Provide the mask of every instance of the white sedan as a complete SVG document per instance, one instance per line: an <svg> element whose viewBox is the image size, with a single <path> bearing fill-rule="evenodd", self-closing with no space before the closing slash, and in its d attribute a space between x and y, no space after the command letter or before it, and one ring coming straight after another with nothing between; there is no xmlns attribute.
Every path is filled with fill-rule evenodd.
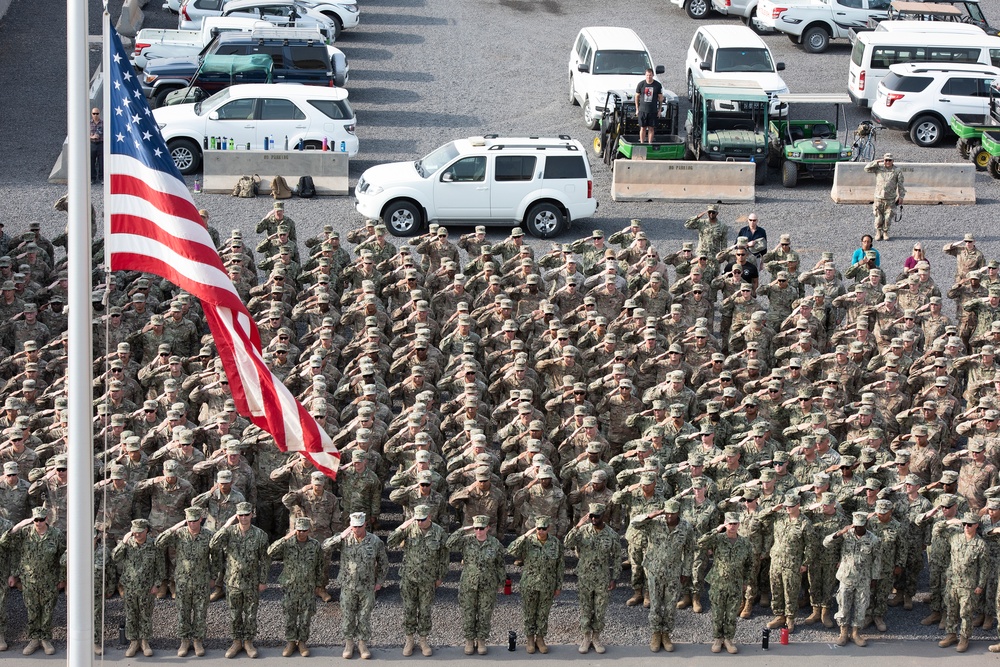
<svg viewBox="0 0 1000 667"><path fill-rule="evenodd" d="M243 84L229 87L199 103L168 106L154 110L154 116L175 164L182 174L196 174L201 166L204 149L224 143L236 150L264 150L266 145L284 149L285 145L296 148L301 140L304 150L321 149L325 139L331 150L355 156L360 148L355 131L356 118L345 89L312 86L262 84Z"/></svg>

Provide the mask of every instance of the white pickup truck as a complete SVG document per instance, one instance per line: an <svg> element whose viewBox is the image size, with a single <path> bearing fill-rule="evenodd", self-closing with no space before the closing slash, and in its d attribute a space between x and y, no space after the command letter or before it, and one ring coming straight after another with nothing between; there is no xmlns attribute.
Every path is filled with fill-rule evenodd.
<svg viewBox="0 0 1000 667"><path fill-rule="evenodd" d="M795 43L800 43L805 51L812 53L820 53L826 50L831 39L849 39L851 28L866 28L870 18L879 21L887 17L891 0L761 0L757 6L757 20L762 26L785 33Z"/></svg>
<svg viewBox="0 0 1000 667"><path fill-rule="evenodd" d="M144 29L137 33L132 61L136 68L143 70L149 61L159 58L170 57L184 57L196 55L218 34L225 32L251 32L256 29L273 28L272 24L261 20L242 18L206 17L200 30Z"/></svg>

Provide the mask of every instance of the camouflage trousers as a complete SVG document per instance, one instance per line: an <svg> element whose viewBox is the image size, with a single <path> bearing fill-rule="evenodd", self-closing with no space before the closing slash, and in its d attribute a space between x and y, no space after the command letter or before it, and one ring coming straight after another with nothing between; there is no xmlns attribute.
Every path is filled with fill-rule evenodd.
<svg viewBox="0 0 1000 667"><path fill-rule="evenodd" d="M5 578L0 584L0 635L5 635L8 619L7 604L7 600L9 588ZM100 595L95 591L95 606ZM95 589L99 588L99 584L95 584Z"/></svg>
<svg viewBox="0 0 1000 667"><path fill-rule="evenodd" d="M710 559L708 552L700 549L695 551L694 557L692 560L692 571L690 577L690 584L686 592L690 593L693 597L700 596L704 588L704 579L707 573Z"/></svg>
<svg viewBox="0 0 1000 667"><path fill-rule="evenodd" d="M876 233L883 233L887 235L894 218L896 210L896 206L894 200L876 199L873 204L874 224Z"/></svg>
<svg viewBox="0 0 1000 667"><path fill-rule="evenodd" d="M578 598L580 605L580 629L581 633L591 632L597 634L603 631L610 594L606 586L594 587L580 583L578 587Z"/></svg>
<svg viewBox="0 0 1000 667"><path fill-rule="evenodd" d="M792 567L787 567L773 561L770 570L771 594L771 609L775 615L795 616L797 612L799 596L801 588L802 577L798 566Z"/></svg>
<svg viewBox="0 0 1000 667"><path fill-rule="evenodd" d="M245 589L236 589L229 587L227 591L227 598L229 605L230 613L231 633L234 640L245 641L251 641L255 638L257 629L257 618L259 603L259 592L255 586Z"/></svg>
<svg viewBox="0 0 1000 667"><path fill-rule="evenodd" d="M929 569L929 587L930 597L927 603L931 610L941 613L944 611L943 606L947 583L946 580L946 567L944 566L931 563Z"/></svg>
<svg viewBox="0 0 1000 667"><path fill-rule="evenodd" d="M673 631L676 611L676 604L679 598L682 587L678 573L674 572L659 571L647 569L645 575L649 592L650 603L649 612L649 624L651 632L665 632L669 633Z"/></svg>
<svg viewBox="0 0 1000 667"><path fill-rule="evenodd" d="M743 589L730 585L726 586L712 585L709 590L709 599L711 606L711 615L713 639L727 638L734 639L738 615L744 601Z"/></svg>
<svg viewBox="0 0 1000 667"><path fill-rule="evenodd" d="M434 580L423 582L405 579L400 582L400 588L403 605L403 626L405 634L410 635L415 634L426 636L430 634L432 627L432 607L435 597L436 589Z"/></svg>
<svg viewBox="0 0 1000 667"><path fill-rule="evenodd" d="M462 626L463 636L465 640L487 639L490 634L492 617L497 600L497 591L495 587L487 583L475 583L460 586L459 595L459 602L462 615Z"/></svg>
<svg viewBox="0 0 1000 667"><path fill-rule="evenodd" d="M52 640L53 611L58 597L58 593L54 582L40 585L24 581L23 586L23 599L27 611L28 625L28 639L47 640Z"/></svg>
<svg viewBox="0 0 1000 667"><path fill-rule="evenodd" d="M762 568L762 559L756 556L753 556L750 575L745 595L745 600L752 600L760 593L760 582L762 578L761 574Z"/></svg>
<svg viewBox="0 0 1000 667"><path fill-rule="evenodd" d="M254 524L267 532L271 541L282 538L287 532L289 519L287 510L281 502L282 495L280 488L276 497L271 499L271 493L264 493L259 488Z"/></svg>
<svg viewBox="0 0 1000 667"><path fill-rule="evenodd" d="M648 546L648 537L644 532L630 527L626 532L627 548L627 555L630 565L631 571L630 576L631 584L634 589L641 589L647 585L643 564L645 552Z"/></svg>
<svg viewBox="0 0 1000 667"><path fill-rule="evenodd" d="M891 571L876 582L873 592L873 598L870 604L869 616L876 617L884 617L888 609L888 598L893 589L893 576Z"/></svg>
<svg viewBox="0 0 1000 667"><path fill-rule="evenodd" d="M862 627L868 611L871 595L871 590L868 582L863 582L855 586L841 583L836 595L838 610L835 615L835 619L840 626Z"/></svg>
<svg viewBox="0 0 1000 667"><path fill-rule="evenodd" d="M815 607L830 608L832 604L834 592L836 588L836 573L838 566L838 562L820 558L817 562L809 565L808 572L809 591L811 606Z"/></svg>
<svg viewBox="0 0 1000 667"><path fill-rule="evenodd" d="M924 564L925 548L922 541L911 542L908 552L907 562L902 575L902 588L904 593L911 597L916 594L918 579Z"/></svg>
<svg viewBox="0 0 1000 667"><path fill-rule="evenodd" d="M205 639L207 632L206 614L209 603L209 594L207 582L201 586L192 586L183 584L179 582L176 586L176 606L178 618L178 637L182 639Z"/></svg>
<svg viewBox="0 0 1000 667"><path fill-rule="evenodd" d="M125 587L125 596L123 602L125 617L125 633L128 640L133 641L152 638L152 617L154 598L146 587L140 587L138 591Z"/></svg>
<svg viewBox="0 0 1000 667"><path fill-rule="evenodd" d="M340 595L340 604L342 616L341 628L344 639L353 639L367 642L371 640L371 616L375 601L375 593L373 589L349 588L342 588Z"/></svg>
<svg viewBox="0 0 1000 667"><path fill-rule="evenodd" d="M290 642L306 642L309 638L312 619L316 610L316 597L313 590L297 590L285 589L282 601L282 607L285 618L285 641Z"/></svg>
<svg viewBox="0 0 1000 667"><path fill-rule="evenodd" d="M525 634L529 636L533 635L546 636L548 629L548 621L554 598L553 591L525 590L521 589L522 610Z"/></svg>
<svg viewBox="0 0 1000 667"><path fill-rule="evenodd" d="M958 633L965 637L971 637L974 631L972 623L973 618L979 612L981 596L975 594L973 587L959 586L950 581L945 594L945 607L944 616L946 633Z"/></svg>

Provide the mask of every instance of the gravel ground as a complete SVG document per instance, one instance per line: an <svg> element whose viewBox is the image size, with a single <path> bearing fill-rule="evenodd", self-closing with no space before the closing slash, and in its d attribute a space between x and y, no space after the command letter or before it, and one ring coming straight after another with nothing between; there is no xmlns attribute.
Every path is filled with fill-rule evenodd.
<svg viewBox="0 0 1000 667"><path fill-rule="evenodd" d="M364 0L360 28L344 33L340 46L352 61L351 98L357 110L362 156L351 164L351 183L369 166L389 160L412 159L455 137L494 132L514 135L567 133L589 144L593 136L583 125L581 110L565 103L566 58L573 39L581 26L616 24L634 26L668 72L662 78L668 89L682 90L684 52L697 25L669 3L626 0L611 3L505 0ZM0 116L6 120L6 158L0 165L0 189L10 232L26 226L28 220L41 220L48 235L64 229L65 218L50 206L66 187L45 182L65 135L65 3L47 4L44 24L37 15L37 2L15 0L0 27L0 89L18 92L0 97ZM827 183L806 182L796 190L784 190L773 173L769 185L759 189L756 206L724 206L724 222L755 209L771 235L789 232L806 268L817 261L822 251L832 250L844 268L862 233L872 230L869 207L833 205ZM934 280L945 290L951 283L954 262L935 249L972 231L986 255L1000 258L1000 242L994 224L1000 212L997 183L984 173L977 175L979 204L974 207L906 207L905 219L893 227L893 240L880 244L883 266L892 278L915 240L927 242ZM564 242L597 228L612 232L632 218L642 218L651 240L665 253L692 236L683 229L683 220L704 208L696 204L616 203L609 198L610 171L594 160L595 184L602 205L594 219L580 221ZM850 45L836 42L825 55L808 55L780 35L765 37L777 59L789 65L783 74L793 92L843 92L847 74ZM329 222L342 232L361 223L350 197L291 201L287 207L304 239ZM252 236L254 223L271 207L269 199L246 200L198 194L195 201L211 211L213 223L222 230L240 228ZM628 586L614 592L605 637L609 644L643 644L647 639L645 611L624 607ZM393 586L379 595L374 617L376 646L398 646L401 641L399 587ZM457 577L453 572L439 594L432 640L438 644L458 642ZM884 132L878 151L893 150L898 161L957 162L953 146L923 150L904 140L902 133ZM572 642L576 635L575 581L571 573L552 613L550 640ZM914 611L889 610L887 640L926 640L940 633L918 625L927 608L918 604ZM260 607L260 644L277 645L283 640L279 590L272 586ZM509 628L522 635L517 596L499 598L492 640L504 644ZM320 605L314 625L314 644L341 642L337 604ZM710 636L709 616L679 611L675 641L703 641ZM173 648L173 604L165 600L156 608L157 647ZM210 648L225 648L229 614L223 601L210 609ZM24 641L24 608L16 591L11 594L10 641ZM752 620L739 622L738 641L757 643L765 616L760 609ZM145 27L175 27L177 19L150 0ZM795 642L830 642L834 631L800 626ZM107 629L114 644L122 604L116 599L109 601ZM90 3L90 34L100 34L100 3ZM65 623L65 607L61 600L56 624ZM851 125L868 115L851 110ZM31 62L29 85L21 64ZM92 66L99 60L99 50L91 49ZM100 190L93 190L94 203L100 209ZM497 229L489 237L497 241L505 234ZM978 632L976 638L992 638L992 633ZM734 22L715 15L712 22ZM43 39L44 55L34 44Z"/></svg>

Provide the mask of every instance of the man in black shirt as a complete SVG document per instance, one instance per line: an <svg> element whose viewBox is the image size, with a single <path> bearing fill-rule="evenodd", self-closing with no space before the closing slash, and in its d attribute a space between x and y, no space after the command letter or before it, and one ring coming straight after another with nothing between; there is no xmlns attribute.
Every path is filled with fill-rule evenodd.
<svg viewBox="0 0 1000 667"><path fill-rule="evenodd" d="M756 266L758 270L761 268L761 262L763 257L767 251L767 235L765 230L758 225L758 215L751 212L747 218L747 225L741 228L736 237L743 237L747 239L750 253L750 259Z"/></svg>
<svg viewBox="0 0 1000 667"><path fill-rule="evenodd" d="M748 261L748 251L747 247L738 247L735 252L736 258L735 262L726 267L726 272L731 274L738 266L741 272L741 277L744 282L750 283L754 294L756 294L756 290L758 285L759 275L758 269L752 262Z"/></svg>
<svg viewBox="0 0 1000 667"><path fill-rule="evenodd" d="M639 143L652 143L654 139L656 119L661 105L664 99L660 82L655 79L653 69L647 68L645 72L645 79L636 86L635 103L639 126Z"/></svg>

